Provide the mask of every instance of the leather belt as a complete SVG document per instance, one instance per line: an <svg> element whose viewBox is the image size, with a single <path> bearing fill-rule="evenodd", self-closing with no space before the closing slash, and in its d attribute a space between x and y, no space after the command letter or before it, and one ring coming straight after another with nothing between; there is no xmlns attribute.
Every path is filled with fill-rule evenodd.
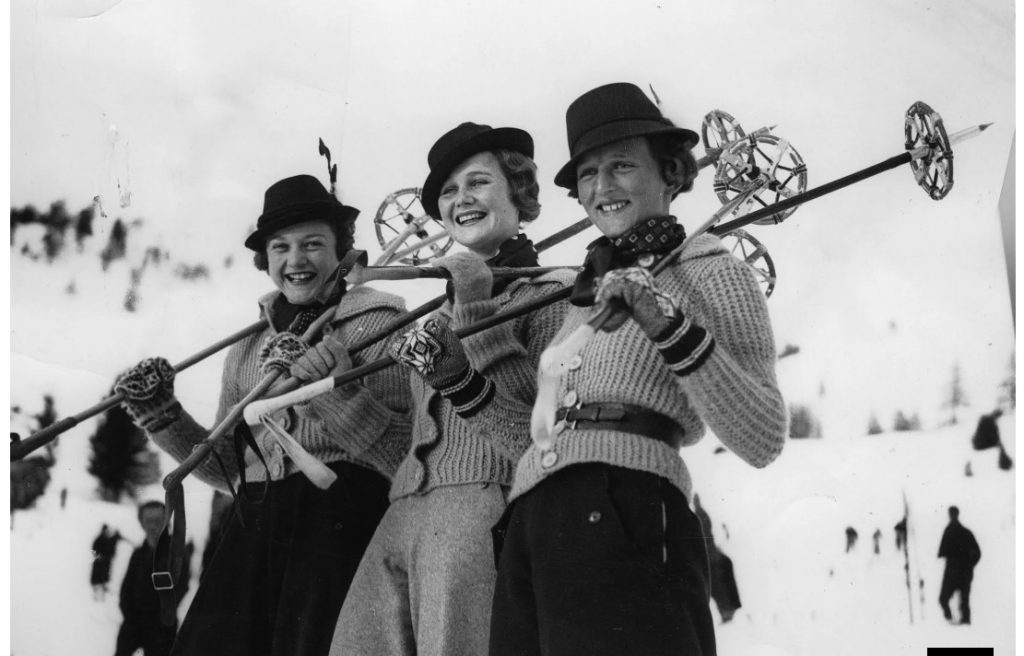
<svg viewBox="0 0 1024 656"><path fill-rule="evenodd" d="M594 403L573 407L564 407L557 410L556 421L564 421L568 427L574 429L607 430L618 431L636 434L672 445L674 436L681 434L683 430L675 421L670 418L642 407L629 404L613 403Z"/></svg>

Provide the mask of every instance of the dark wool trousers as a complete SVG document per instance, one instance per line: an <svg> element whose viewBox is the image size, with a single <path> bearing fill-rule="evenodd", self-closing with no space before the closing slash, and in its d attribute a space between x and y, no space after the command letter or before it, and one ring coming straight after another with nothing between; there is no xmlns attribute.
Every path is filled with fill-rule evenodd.
<svg viewBox="0 0 1024 656"><path fill-rule="evenodd" d="M940 605L947 620L952 619L952 615L949 603L954 593L959 592L960 621L968 625L971 621L971 613L969 600L973 573L973 567L963 567L951 566L947 564L941 584L939 600Z"/></svg>
<svg viewBox="0 0 1024 656"><path fill-rule="evenodd" d="M689 508L683 493L657 475L596 463L570 466L554 474L514 502L496 530L496 544L504 531L492 616L490 656L622 655L651 656L669 655L712 656L717 652L709 604L708 557L699 521Z"/></svg>
<svg viewBox="0 0 1024 656"><path fill-rule="evenodd" d="M172 652L175 656L208 654L222 656L319 656L328 654L335 624L350 583L366 547L388 505L388 481L379 474L359 466L341 462L329 465L339 478L328 490L319 490L300 473L270 484L263 502L240 501L244 527L234 515L201 581L197 593L183 622ZM250 499L257 499L262 492L263 483L248 484Z"/></svg>

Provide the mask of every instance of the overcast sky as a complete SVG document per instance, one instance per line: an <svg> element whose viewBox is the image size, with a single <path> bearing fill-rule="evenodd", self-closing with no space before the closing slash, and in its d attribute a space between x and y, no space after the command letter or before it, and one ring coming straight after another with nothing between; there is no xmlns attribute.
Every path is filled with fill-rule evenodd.
<svg viewBox="0 0 1024 656"><path fill-rule="evenodd" d="M145 218L147 232L161 235L176 256L218 261L228 253L243 254L241 243L260 212L264 188L283 177L307 171L326 181L326 168L315 146L322 137L339 163L342 198L363 210L358 236L371 255L379 251L370 220L389 192L423 183L428 148L441 134L464 120L525 128L535 136L544 210L527 233L537 241L584 215L550 180L567 157L563 112L572 99L596 85L622 80L655 87L670 118L697 130L703 114L716 107L731 113L748 131L770 124L804 156L812 187L901 152L904 111L918 99L940 112L949 131L994 120L991 130L956 149L954 190L940 203L926 197L906 166L807 205L780 226L757 226L750 231L768 247L780 277L770 304L778 343L799 345L802 352L779 363L780 376L790 400L831 404L834 416L863 426L871 409L887 424L896 406L929 417L938 414L942 384L959 361L979 412L990 410L1013 349L1013 325L996 207L1015 130L1014 7L1010 0L928 2L899 0L748 2L619 1L415 2L410 0L282 3L259 1L13 0L11 12L11 204L44 207L61 198L76 212L98 195L109 218ZM718 206L707 169L692 192L676 201L672 210L693 228ZM579 264L592 230L543 256L543 264ZM239 304L239 326L251 321L251 299L209 299Z"/></svg>

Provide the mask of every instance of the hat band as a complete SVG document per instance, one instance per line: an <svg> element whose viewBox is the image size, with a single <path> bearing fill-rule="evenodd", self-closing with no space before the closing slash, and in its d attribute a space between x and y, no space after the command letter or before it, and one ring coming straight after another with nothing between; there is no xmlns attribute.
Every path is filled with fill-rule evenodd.
<svg viewBox="0 0 1024 656"><path fill-rule="evenodd" d="M653 117L649 118L629 117L627 118L619 118L592 125L584 132L579 135L570 145L570 151L573 157L579 154L580 144L588 141L588 137L597 132L605 134L613 133L612 126L621 125L625 126L623 138L627 138L631 136L642 136L648 133L651 128L660 129L675 127L669 120ZM635 132L629 127L633 124L639 129Z"/></svg>

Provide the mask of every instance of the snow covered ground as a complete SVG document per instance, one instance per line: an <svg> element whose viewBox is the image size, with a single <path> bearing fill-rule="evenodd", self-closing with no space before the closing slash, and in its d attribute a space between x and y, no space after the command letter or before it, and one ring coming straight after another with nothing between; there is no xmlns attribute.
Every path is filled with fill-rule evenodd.
<svg viewBox="0 0 1024 656"><path fill-rule="evenodd" d="M970 442L976 414L957 426L867 437L862 420L851 426L833 422L822 440L791 440L778 462L763 470L751 469L730 453L715 453L718 441L712 436L684 452L721 549L733 559L743 606L731 623L718 626L720 654L760 656L854 654L922 655L929 646L989 646L998 654L1014 653L1015 470L1000 471L995 450L972 452ZM128 263L120 262L103 275L90 247L82 254L66 253L54 266L12 255L12 402L29 415L41 410L43 393L53 394L60 417L93 405L107 392L115 374L145 355L159 354L178 359L254 320L252 299L270 285L245 264L213 270L210 280L183 281L172 276L174 260L144 274L138 313L130 314L119 308L128 279ZM87 474L88 438L96 424L89 420L61 437L50 487L35 509L16 513L11 532L11 653L20 656L111 654L120 618L115 594L132 548L122 542L113 564L111 593L104 602L93 601L89 584L90 544L104 522L137 544L142 538L131 501L115 504L96 500L93 479ZM935 556L950 504L960 506L962 523L974 531L983 551L972 594L973 625L952 627L943 619L936 600L943 564ZM215 356L182 375L178 389L184 403L201 421L212 422L221 356ZM210 489L190 480L186 487L190 536L196 543L194 574L206 539ZM895 550L893 526L902 516L904 494L910 507L910 550L913 590L908 601L902 553ZM1016 460L1014 413L1003 415L999 424L1008 453ZM846 554L844 531L851 525L861 537L854 550ZM877 528L881 533L880 554L873 554L871 536ZM162 497L159 485L142 492L143 499ZM68 488L67 507L60 509L59 492ZM75 295L65 291L71 278L75 280ZM922 603L916 581L924 581ZM165 475L174 464L164 459ZM963 475L969 462L974 476Z"/></svg>
<svg viewBox="0 0 1024 656"><path fill-rule="evenodd" d="M720 547L733 560L743 606L731 623L717 627L720 653L752 656L877 654L918 656L929 646L986 646L1005 656L1014 653L1014 474L997 469L995 451L971 452L968 426L930 432L790 441L781 459L767 470L752 470L729 453L714 454L715 438L709 438L685 454L697 478L703 504L711 515ZM54 482L35 510L16 513L11 539L12 655L21 656L111 654L120 618L115 593L132 549L122 543L112 567L112 592L103 603L94 601L88 584L91 542L103 521L137 544L142 538L131 505L99 502L90 494L91 480L84 472L84 441L64 443ZM950 503L960 506L962 522L973 530L983 550L972 592L973 625L951 627L942 617L936 601L943 564L935 555ZM894 548L892 526L901 518L904 491L910 507L913 622L909 609L902 554ZM193 572L205 541L205 515L195 503L188 518L197 547ZM1013 414L1000 420L1008 452L1015 457ZM854 550L845 554L845 526L853 526L861 536ZM61 511L58 496L62 485L70 489L67 507ZM881 529L880 554L873 554L871 533ZM916 580L924 580L924 605L920 601ZM972 463L973 477L962 475L967 461Z"/></svg>

